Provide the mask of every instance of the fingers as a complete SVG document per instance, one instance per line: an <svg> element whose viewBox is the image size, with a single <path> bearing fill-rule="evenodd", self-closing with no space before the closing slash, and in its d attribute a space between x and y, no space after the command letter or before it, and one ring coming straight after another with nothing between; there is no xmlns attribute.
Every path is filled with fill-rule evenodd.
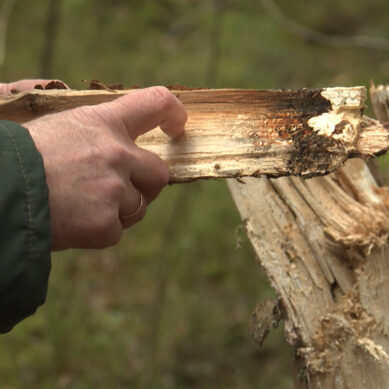
<svg viewBox="0 0 389 389"><path fill-rule="evenodd" d="M7 84L7 94L12 93L10 92L14 89L21 92L33 89L37 85L45 86L54 80L34 79L24 79L26 80L21 80ZM68 87L67 85L63 83L66 87Z"/></svg>
<svg viewBox="0 0 389 389"><path fill-rule="evenodd" d="M96 111L105 121L111 128L124 128L128 133L131 139L134 140L142 134L158 126L168 135L174 138L179 136L184 132L184 128L187 118L186 110L182 104L167 88L158 86L136 91L121 97L111 102L101 104L96 106Z"/></svg>
<svg viewBox="0 0 389 389"><path fill-rule="evenodd" d="M169 173L167 164L156 155L143 149L136 147L134 154L134 157L131 162L130 178L135 187L142 193L149 205L159 194L164 187L168 184L169 178Z"/></svg>
<svg viewBox="0 0 389 389"><path fill-rule="evenodd" d="M5 95L9 94L8 93L8 84L4 83L0 83L0 96Z"/></svg>
<svg viewBox="0 0 389 389"><path fill-rule="evenodd" d="M127 189L124 193L119 205L119 218L122 224L123 228L127 228L139 221L142 220L145 215L147 208L147 204L145 199L141 192L137 190L129 180L128 181Z"/></svg>
<svg viewBox="0 0 389 389"><path fill-rule="evenodd" d="M121 176L126 186L126 188L119 202L119 216L124 228L126 228L139 221L144 217L147 207L159 194L163 188L168 184L169 174L167 164L156 155L148 151L141 149L134 145L128 151L126 159L123 163L127 168L122 172Z"/></svg>
<svg viewBox="0 0 389 389"><path fill-rule="evenodd" d="M126 189L119 204L119 218L122 222L123 228L127 228L139 221L144 217L148 205L156 198L163 188L168 183L169 175L168 169L166 163L160 159L157 155L142 149L134 146L129 153L130 157L127 162L129 169L128 177L124 172L124 181L128 180Z"/></svg>

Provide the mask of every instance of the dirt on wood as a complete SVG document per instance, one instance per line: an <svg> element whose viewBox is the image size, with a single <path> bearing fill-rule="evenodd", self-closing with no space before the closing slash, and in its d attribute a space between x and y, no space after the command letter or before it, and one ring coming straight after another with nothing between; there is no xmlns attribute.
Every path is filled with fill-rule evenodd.
<svg viewBox="0 0 389 389"><path fill-rule="evenodd" d="M50 81L48 84L44 85L38 84L34 86L34 89L43 90L62 89L70 89L61 81L57 80L52 80L54 81Z"/></svg>
<svg viewBox="0 0 389 389"><path fill-rule="evenodd" d="M106 85L100 81L96 79L94 79L89 82L86 80L80 80L84 83L89 83L89 85L88 89L93 90L105 90L109 91L114 92L118 90L123 90L125 89L123 85L124 84L112 84Z"/></svg>

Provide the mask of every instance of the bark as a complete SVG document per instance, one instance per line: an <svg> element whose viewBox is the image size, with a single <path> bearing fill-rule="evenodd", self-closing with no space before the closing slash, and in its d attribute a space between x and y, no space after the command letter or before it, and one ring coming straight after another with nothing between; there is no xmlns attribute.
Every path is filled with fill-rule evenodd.
<svg viewBox="0 0 389 389"><path fill-rule="evenodd" d="M279 305L285 320L285 331L288 342L294 346L296 355L295 388L350 389L368 388L383 389L389 387L389 285L388 247L389 223L389 189L377 185L365 162L355 158L331 175L305 180L298 177L287 177L276 179L263 179L247 178L239 182L230 179L228 184L243 221L247 233L257 255L279 297Z"/></svg>
<svg viewBox="0 0 389 389"><path fill-rule="evenodd" d="M174 94L183 102L189 114L185 135L174 141L157 129L138 138L137 145L157 154L169 164L171 182L186 182L201 178L257 176L265 175L273 177L292 175L308 177L327 174L342 166L347 158L358 156L366 157L381 153L389 148L389 130L377 122L362 115L366 92L364 87L348 88L329 88L318 90L288 90L284 91L256 90L173 90ZM96 104L114 99L131 91L90 90L86 91L54 90L24 92L0 100L0 118L23 122L45 114L64 110L87 104Z"/></svg>

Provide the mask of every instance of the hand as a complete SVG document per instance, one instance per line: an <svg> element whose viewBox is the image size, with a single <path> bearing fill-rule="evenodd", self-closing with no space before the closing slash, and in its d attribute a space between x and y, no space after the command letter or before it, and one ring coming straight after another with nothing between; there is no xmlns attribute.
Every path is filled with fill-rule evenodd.
<svg viewBox="0 0 389 389"><path fill-rule="evenodd" d="M3 95L9 95L13 89L17 90L17 91L21 92L33 89L37 84L44 86L51 82L53 80L31 79L25 79L27 80L22 80L14 82L8 83L0 83L0 96Z"/></svg>
<svg viewBox="0 0 389 389"><path fill-rule="evenodd" d="M60 250L70 248L102 248L118 243L123 230L144 218L147 206L168 182L169 176L167 165L158 156L136 146L134 142L137 137L159 125L164 132L173 137L179 137L184 131L187 114L181 102L164 87L153 87L136 91L110 102L92 106L85 106L64 112L48 115L25 124L43 158L49 192L52 233L52 250Z"/></svg>

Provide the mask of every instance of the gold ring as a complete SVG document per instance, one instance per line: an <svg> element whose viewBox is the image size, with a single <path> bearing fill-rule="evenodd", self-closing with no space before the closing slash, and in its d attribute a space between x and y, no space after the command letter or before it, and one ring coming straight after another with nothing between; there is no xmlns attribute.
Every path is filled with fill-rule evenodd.
<svg viewBox="0 0 389 389"><path fill-rule="evenodd" d="M120 216L120 219L123 220L129 219L134 217L139 213L142 208L144 203L143 196L141 192L138 192L140 197L140 203L136 211L128 215L122 216Z"/></svg>

